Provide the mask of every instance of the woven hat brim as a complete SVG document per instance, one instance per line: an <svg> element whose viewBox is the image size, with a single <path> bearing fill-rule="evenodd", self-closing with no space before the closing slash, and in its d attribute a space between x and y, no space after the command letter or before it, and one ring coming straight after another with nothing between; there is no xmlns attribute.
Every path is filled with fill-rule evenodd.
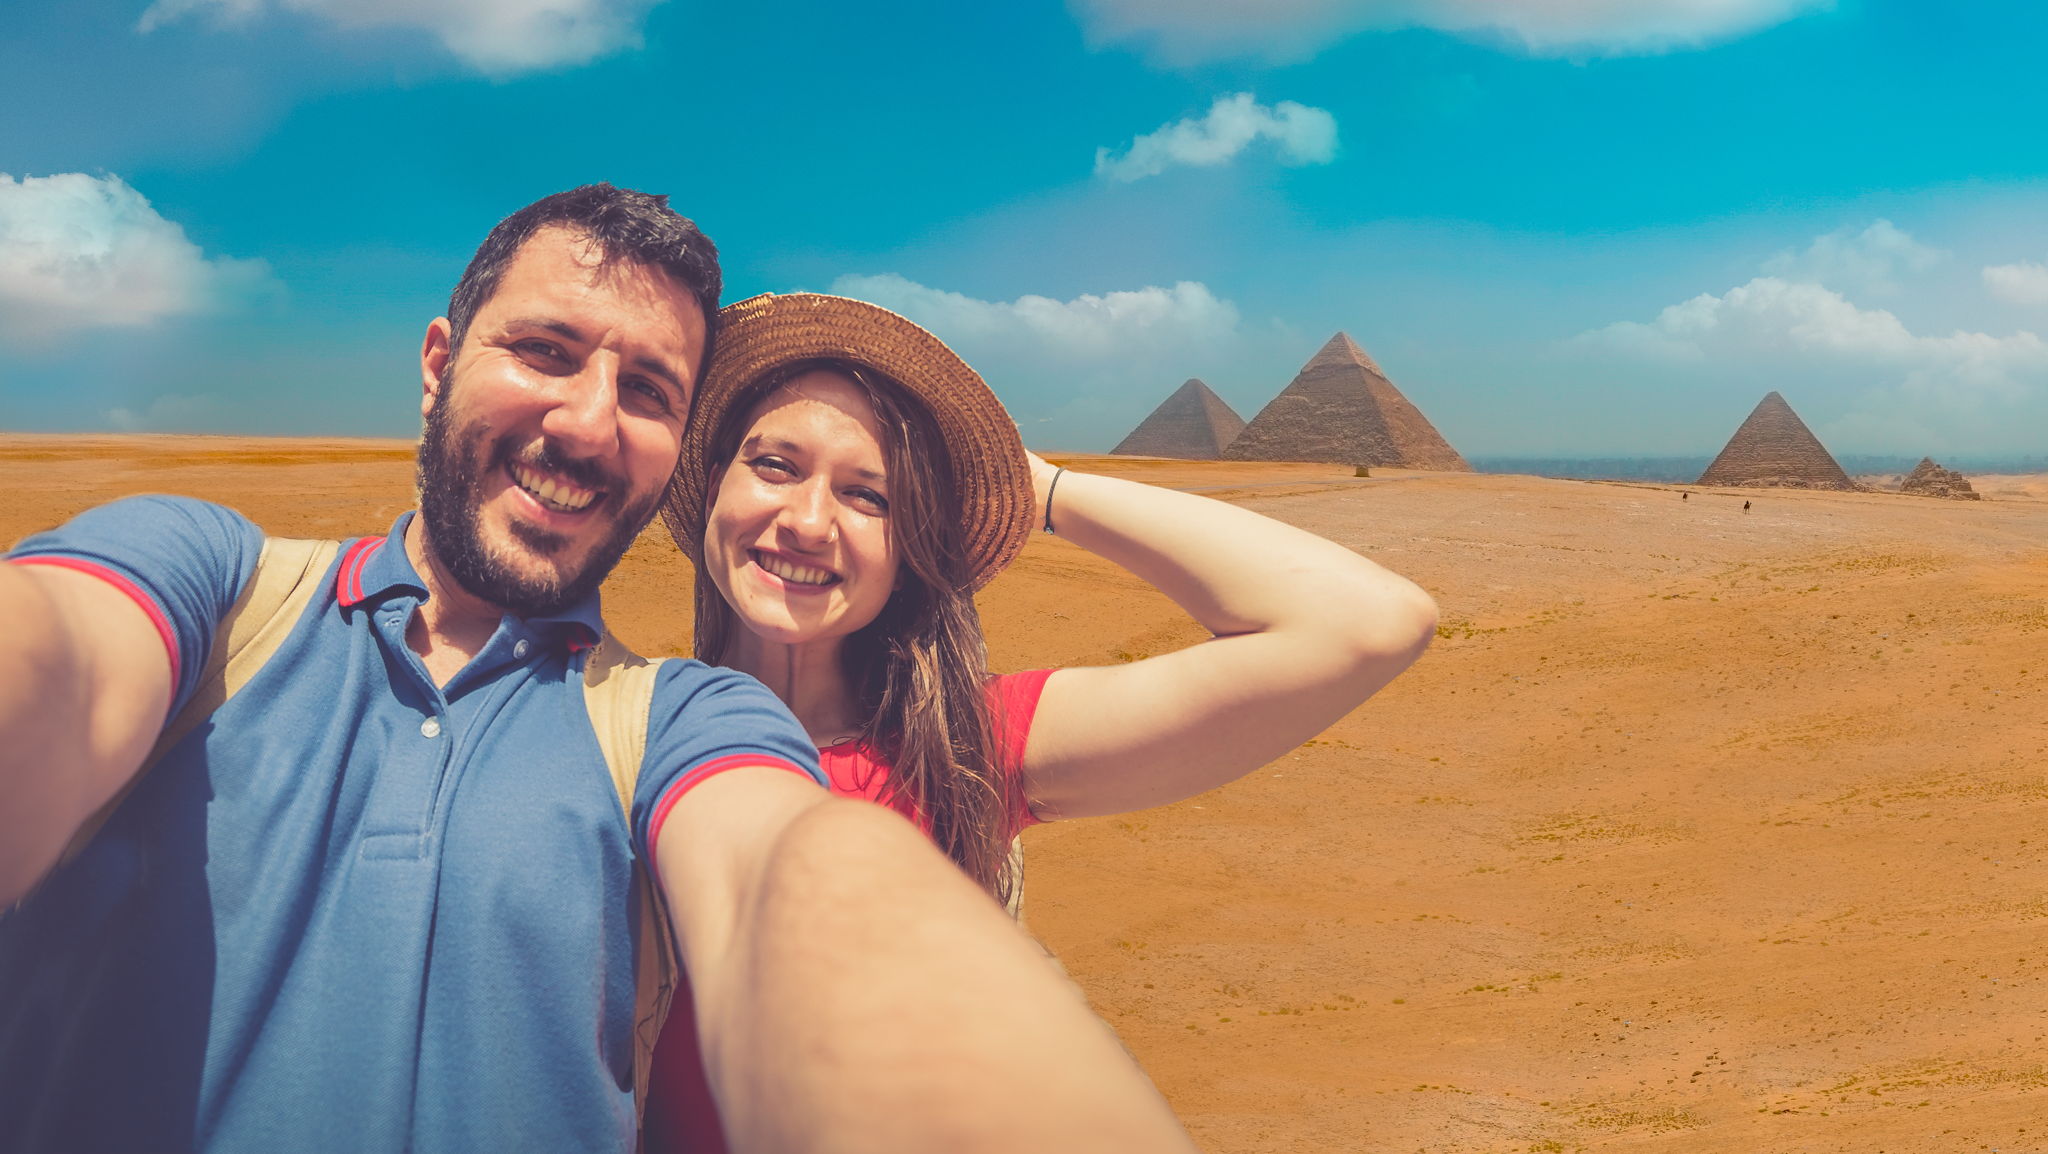
<svg viewBox="0 0 2048 1154"><path fill-rule="evenodd" d="M681 550L700 565L712 436L752 385L780 369L801 361L830 358L870 367L902 385L931 412L950 456L965 536L965 563L969 591L980 590L1017 556L1028 539L1036 506L1028 463L1014 422L984 381L940 339L906 318L868 302L822 294L764 294L728 305L718 313L715 352L692 407L679 465L663 508L663 519Z"/></svg>

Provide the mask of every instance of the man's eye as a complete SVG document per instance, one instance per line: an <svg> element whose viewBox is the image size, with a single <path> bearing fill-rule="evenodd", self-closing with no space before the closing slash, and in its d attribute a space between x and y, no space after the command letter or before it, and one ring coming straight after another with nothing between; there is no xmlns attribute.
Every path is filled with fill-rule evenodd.
<svg viewBox="0 0 2048 1154"><path fill-rule="evenodd" d="M665 411L671 408L667 392L658 385L646 380L635 378L622 383L623 388L644 396Z"/></svg>
<svg viewBox="0 0 2048 1154"><path fill-rule="evenodd" d="M529 339L517 343L514 348L522 355L558 361L562 359L560 352L556 347L545 341Z"/></svg>

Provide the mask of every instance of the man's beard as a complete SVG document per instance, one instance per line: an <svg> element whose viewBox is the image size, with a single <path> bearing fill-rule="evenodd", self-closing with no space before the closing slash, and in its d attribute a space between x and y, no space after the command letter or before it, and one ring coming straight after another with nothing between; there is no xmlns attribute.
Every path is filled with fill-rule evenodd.
<svg viewBox="0 0 2048 1154"><path fill-rule="evenodd" d="M492 473L506 474L512 460L561 475L582 487L604 490L603 503L615 505L622 499L623 484L586 461L564 458L544 441L538 453L521 453L509 436L484 445L476 435L459 444L450 417L449 381L444 373L441 394L428 413L416 466L422 517L433 557L466 592L522 618L554 616L595 592L658 509L663 493L658 489L637 505L619 511L610 534L591 549L580 570L564 578L543 574L524 575L509 558L485 545L481 533L482 504ZM570 547L570 538L516 521L509 522L510 534L534 556L549 559Z"/></svg>

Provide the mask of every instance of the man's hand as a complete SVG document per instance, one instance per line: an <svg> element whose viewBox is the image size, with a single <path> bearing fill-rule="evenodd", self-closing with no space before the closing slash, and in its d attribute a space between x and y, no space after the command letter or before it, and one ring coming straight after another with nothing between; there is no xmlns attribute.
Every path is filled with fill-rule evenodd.
<svg viewBox="0 0 2048 1154"><path fill-rule="evenodd" d="M1150 1082L1034 943L906 821L882 806L831 797L783 769L734 769L704 782L679 801L660 833L656 862L692 983L706 1064L731 1146L738 1151L1192 1151L1192 1144Z"/></svg>

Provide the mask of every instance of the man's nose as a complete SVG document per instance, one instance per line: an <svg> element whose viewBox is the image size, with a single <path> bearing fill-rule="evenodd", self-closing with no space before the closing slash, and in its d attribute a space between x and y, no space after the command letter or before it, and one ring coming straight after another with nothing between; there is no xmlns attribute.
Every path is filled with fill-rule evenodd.
<svg viewBox="0 0 2048 1154"><path fill-rule="evenodd" d="M613 358L600 354L589 359L574 373L556 379L561 383L554 403L543 418L542 432L567 453L578 458L601 458L615 454L619 446L618 407L619 394L618 367Z"/></svg>

